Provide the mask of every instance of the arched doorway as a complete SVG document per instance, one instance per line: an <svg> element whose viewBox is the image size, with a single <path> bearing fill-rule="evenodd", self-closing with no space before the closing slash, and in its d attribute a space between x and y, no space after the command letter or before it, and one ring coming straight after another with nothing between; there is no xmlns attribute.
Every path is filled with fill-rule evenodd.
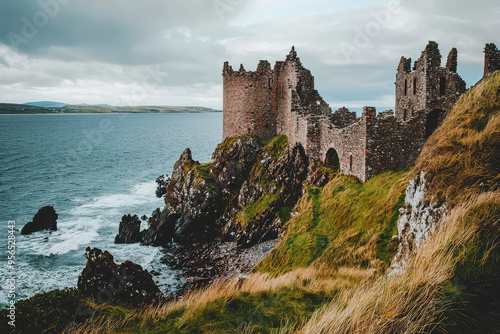
<svg viewBox="0 0 500 334"><path fill-rule="evenodd" d="M425 131L425 138L423 139L427 140L433 133L442 122L446 116L446 112L440 109L434 109L426 116Z"/></svg>
<svg viewBox="0 0 500 334"><path fill-rule="evenodd" d="M340 164L339 157L336 150L334 148L330 148L327 152L325 158L325 164L330 166L332 167L339 168Z"/></svg>

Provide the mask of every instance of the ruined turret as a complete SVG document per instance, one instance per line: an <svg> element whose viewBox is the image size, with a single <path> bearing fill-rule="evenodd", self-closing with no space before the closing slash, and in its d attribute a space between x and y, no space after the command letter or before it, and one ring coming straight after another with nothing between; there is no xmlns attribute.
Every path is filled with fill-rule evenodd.
<svg viewBox="0 0 500 334"><path fill-rule="evenodd" d="M484 52L485 54L484 75L484 77L485 77L494 72L498 70L500 70L500 52L497 48L495 44L491 43L487 44L486 44Z"/></svg>
<svg viewBox="0 0 500 334"><path fill-rule="evenodd" d="M446 68L451 72L457 72L457 67L458 63L457 60L458 56L458 52L456 48L453 48L450 52L447 59Z"/></svg>
<svg viewBox="0 0 500 334"><path fill-rule="evenodd" d="M402 57L398 69L396 77L396 108L395 113L398 120L405 122L412 118L418 113L430 114L433 110L438 110L442 113L449 112L462 93L464 93L466 88L466 84L457 73L457 49L453 48L450 52L447 59L446 67L441 67L441 55L437 42L430 41L418 60L414 64L413 71L409 71L411 60Z"/></svg>

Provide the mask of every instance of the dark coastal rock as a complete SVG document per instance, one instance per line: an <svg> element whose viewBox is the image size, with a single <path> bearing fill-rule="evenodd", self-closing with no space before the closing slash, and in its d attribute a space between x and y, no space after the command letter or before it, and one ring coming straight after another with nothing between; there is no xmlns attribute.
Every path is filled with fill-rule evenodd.
<svg viewBox="0 0 500 334"><path fill-rule="evenodd" d="M58 215L52 205L47 205L49 206L42 207L34 216L32 221L27 223L21 230L21 234L26 235L39 231L43 230L47 230L56 231L57 229L57 221Z"/></svg>
<svg viewBox="0 0 500 334"><path fill-rule="evenodd" d="M239 248L235 242L227 242L223 243L195 245L176 249L168 248L163 261L173 268L182 269L183 273L186 278L186 283L179 293L195 288L199 288L216 280L225 280L236 276L247 275L251 273L253 267L264 258L268 255L271 250L277 245L278 240L270 240L247 248Z"/></svg>
<svg viewBox="0 0 500 334"><path fill-rule="evenodd" d="M256 161L258 156L261 151L261 147L255 137L251 137L247 139L237 139L230 147L218 147L213 154L212 173L218 185L224 189L239 189L248 176L251 168Z"/></svg>
<svg viewBox="0 0 500 334"><path fill-rule="evenodd" d="M165 208L157 218L150 221L149 228L143 234L142 242L148 245L165 246L173 241L181 246L206 243L236 241L240 247L248 247L264 241L276 238L284 222L278 218L278 212L285 207L292 208L302 195L303 182L307 177L309 162L302 145L298 145L291 149L285 144L278 147L267 146L250 135L238 138L230 138L219 145L213 154L211 163L202 165L193 159L189 148L184 151L175 165L165 195ZM262 204L258 210L244 210L256 203Z"/></svg>
<svg viewBox="0 0 500 334"><path fill-rule="evenodd" d="M119 232L116 236L114 242L116 244L128 244L137 243L141 241L141 235L140 228L141 222L137 215L132 216L129 214L123 216L119 226Z"/></svg>
<svg viewBox="0 0 500 334"><path fill-rule="evenodd" d="M156 180L157 185L156 194L157 197L160 198L167 192L167 187L171 180L170 176L166 174L158 177Z"/></svg>
<svg viewBox="0 0 500 334"><path fill-rule="evenodd" d="M150 304L162 300L163 296L154 282L151 274L139 265L129 261L125 261L121 264L116 264L113 260L113 256L107 251L102 252L100 249L87 247L85 256L88 260L86 266L78 280L78 289L87 297L93 298L96 302L103 303L111 303L138 306L142 304Z"/></svg>

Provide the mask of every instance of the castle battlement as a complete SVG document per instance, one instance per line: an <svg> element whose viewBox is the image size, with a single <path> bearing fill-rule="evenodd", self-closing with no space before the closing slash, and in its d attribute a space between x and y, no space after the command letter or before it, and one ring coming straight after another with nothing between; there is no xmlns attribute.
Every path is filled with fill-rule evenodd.
<svg viewBox="0 0 500 334"><path fill-rule="evenodd" d="M294 46L284 61L277 61L272 69L269 61L261 60L255 71L246 71L242 64L237 72L226 61L223 68L224 92L223 102L224 137L239 136L250 133L260 138L269 138L279 134L288 136L290 147L301 144L312 161L319 160L338 167L343 174L352 175L364 181L384 169L396 169L406 167L415 161L426 139L430 136L466 89L466 84L457 73L458 50L453 48L448 55L445 67L441 66L442 57L437 43L430 41L413 67L411 58L402 57L397 68L396 81L396 109L377 113L374 107L365 107L360 118L344 107L333 112L314 87L314 78L309 70L303 67ZM485 75L500 69L500 53L494 44L487 44L485 50Z"/></svg>

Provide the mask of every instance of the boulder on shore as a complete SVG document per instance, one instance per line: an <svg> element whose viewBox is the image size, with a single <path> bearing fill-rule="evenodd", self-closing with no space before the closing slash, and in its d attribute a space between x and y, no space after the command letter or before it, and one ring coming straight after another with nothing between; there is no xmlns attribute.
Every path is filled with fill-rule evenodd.
<svg viewBox="0 0 500 334"><path fill-rule="evenodd" d="M47 206L43 207L34 215L33 220L29 222L22 228L21 233L23 235L27 235L39 231L43 230L47 230L56 231L57 229L57 221L58 215L52 205Z"/></svg>
<svg viewBox="0 0 500 334"><path fill-rule="evenodd" d="M108 251L103 251L99 249L87 247L85 256L88 260L86 266L78 280L78 289L87 297L93 298L97 303L110 303L136 306L155 303L163 299L163 295L153 280L152 276L147 270L143 270L141 266L130 261L125 261L121 264L115 264L113 257Z"/></svg>
<svg viewBox="0 0 500 334"><path fill-rule="evenodd" d="M137 215L132 216L129 214L123 216L119 226L119 232L116 236L114 242L116 244L128 244L137 243L141 241L141 235L140 228L141 222Z"/></svg>

